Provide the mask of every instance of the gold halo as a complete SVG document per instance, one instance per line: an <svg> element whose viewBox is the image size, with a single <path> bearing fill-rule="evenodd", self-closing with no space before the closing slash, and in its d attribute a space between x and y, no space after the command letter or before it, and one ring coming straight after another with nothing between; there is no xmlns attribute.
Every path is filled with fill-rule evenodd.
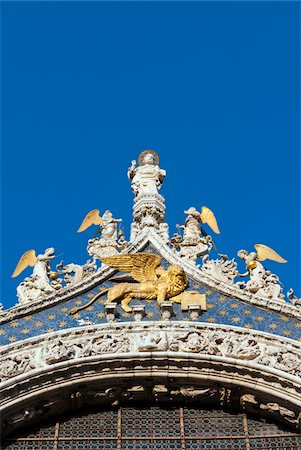
<svg viewBox="0 0 301 450"><path fill-rule="evenodd" d="M146 150L142 152L141 152L138 158L138 163L139 165L143 165L143 159L145 155L145 154L150 153L154 156L154 163L155 165L159 165L159 157L157 153L153 150Z"/></svg>

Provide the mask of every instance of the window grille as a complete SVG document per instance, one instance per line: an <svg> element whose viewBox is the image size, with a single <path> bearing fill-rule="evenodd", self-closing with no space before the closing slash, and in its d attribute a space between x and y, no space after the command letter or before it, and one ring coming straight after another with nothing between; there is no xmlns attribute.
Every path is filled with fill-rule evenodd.
<svg viewBox="0 0 301 450"><path fill-rule="evenodd" d="M249 418L246 414L196 408L182 407L140 407L124 407L108 410L79 412L75 415L62 416L44 425L40 425L13 436L5 440L1 448L5 450L78 450L87 449L108 450L112 449L123 450L188 450L192 449L199 450L205 449L218 450L301 450L301 436L264 420Z"/></svg>

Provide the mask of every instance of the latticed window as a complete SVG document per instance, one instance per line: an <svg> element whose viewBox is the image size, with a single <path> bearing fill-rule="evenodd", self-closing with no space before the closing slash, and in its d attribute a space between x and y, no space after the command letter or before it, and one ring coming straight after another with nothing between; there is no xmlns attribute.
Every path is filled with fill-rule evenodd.
<svg viewBox="0 0 301 450"><path fill-rule="evenodd" d="M1 448L7 450L66 450L94 449L141 450L160 449L171 450L176 449L185 450L194 449L199 450L204 449L253 450L301 450L301 436L260 419L256 420L248 417L244 414L236 414L223 411L184 407L120 407L119 409L83 412L70 416L63 416L23 433L5 440Z"/></svg>

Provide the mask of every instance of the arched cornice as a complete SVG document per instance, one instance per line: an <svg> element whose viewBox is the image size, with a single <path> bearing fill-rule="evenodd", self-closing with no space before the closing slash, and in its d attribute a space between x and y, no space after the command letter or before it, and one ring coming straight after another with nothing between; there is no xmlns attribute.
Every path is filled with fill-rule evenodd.
<svg viewBox="0 0 301 450"><path fill-rule="evenodd" d="M91 403L112 403L148 399L170 401L177 400L207 402L225 406L231 406L262 415L267 415L297 427L299 426L301 402L301 343L266 333L234 327L201 323L164 321L156 322L113 323L100 326L89 326L62 331L29 339L13 345L8 345L1 350L1 414L8 431L28 423L73 407Z"/></svg>

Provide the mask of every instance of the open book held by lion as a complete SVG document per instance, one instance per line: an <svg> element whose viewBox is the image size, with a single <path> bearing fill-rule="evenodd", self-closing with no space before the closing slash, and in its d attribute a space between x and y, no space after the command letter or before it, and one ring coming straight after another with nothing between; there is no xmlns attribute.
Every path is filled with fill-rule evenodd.
<svg viewBox="0 0 301 450"><path fill-rule="evenodd" d="M125 254L102 258L102 262L107 265L118 270L126 273L130 282L120 282L120 278L118 283L118 278L114 280L115 286L105 289L94 296L92 300L85 305L77 308L73 308L70 312L72 315L84 309L92 304L100 297L107 294L107 302L120 302L124 311L131 312L132 308L128 305L132 299L156 300L159 304L165 300L169 300L181 303L181 295L188 285L188 279L182 267L178 265L171 265L165 270L161 265L161 257L152 254L140 253L134 254ZM194 291L190 294L196 294ZM121 279L125 279L123 275Z"/></svg>

